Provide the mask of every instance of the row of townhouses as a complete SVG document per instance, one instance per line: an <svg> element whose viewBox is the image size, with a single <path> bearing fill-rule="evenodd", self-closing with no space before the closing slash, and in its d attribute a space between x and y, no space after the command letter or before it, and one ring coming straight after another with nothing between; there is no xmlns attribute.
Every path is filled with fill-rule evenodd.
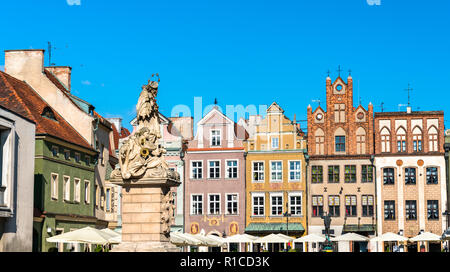
<svg viewBox="0 0 450 272"><path fill-rule="evenodd" d="M116 229L120 224L119 209L121 189L109 182L109 175L118 163L116 151L119 145L119 141L129 135L129 131L114 124L115 120L109 121L96 112L94 106L74 95L71 89L71 66L44 66L44 50L7 50L5 54L5 72L0 72L0 125L1 141L0 160L1 164L0 211L0 251L83 251L85 246L77 244L62 244L48 243L46 239L55 235L89 226L100 229L107 228Z"/></svg>
<svg viewBox="0 0 450 272"><path fill-rule="evenodd" d="M323 235L325 231L322 216L326 214L332 217L330 232L334 237L351 231L371 238L390 231L410 238L422 232L430 232L440 235L448 229L449 201L449 165L450 137L444 134L444 113L440 111L412 111L409 106L406 112L374 112L372 104L354 106L352 77L348 76L347 81L339 77L333 81L326 77L326 107L307 108L307 126L302 128L295 116L291 121L276 102L272 103L263 115L251 115L236 122L227 117L216 105L197 122L195 136L193 117L160 117L162 137L159 142L167 151L165 157L170 167L180 173L182 185L173 189L176 208L172 230L194 234L212 234L222 237L245 233L257 236L278 233L299 237L309 234ZM84 250L82 245L58 245L46 242L46 238L86 226L120 229L121 187L109 183L110 172L118 165L118 149L131 133L123 126L120 118L105 118L95 111L94 106L71 93L71 67L44 67L44 50L5 50L5 72L0 72L1 185L0 190L0 251L49 251ZM393 250L380 243L373 248L367 243L355 243L353 250ZM349 250L349 243L336 243L339 252ZM406 250L417 251L417 244L411 243ZM430 249L440 250L441 244L429 244ZM313 250L314 243L307 248L300 244L299 250ZM136 129L136 119L130 123Z"/></svg>

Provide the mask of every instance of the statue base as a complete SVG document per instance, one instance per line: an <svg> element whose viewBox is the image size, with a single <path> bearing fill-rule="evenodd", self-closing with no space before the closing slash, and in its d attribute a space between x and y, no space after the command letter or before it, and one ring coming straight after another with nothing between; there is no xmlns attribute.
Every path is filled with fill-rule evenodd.
<svg viewBox="0 0 450 272"><path fill-rule="evenodd" d="M134 180L111 179L111 183L118 185L122 187L122 243L113 248L112 252L177 252L181 250L169 242L170 238L170 226L172 223L172 213L170 200L173 195L170 188L179 186L181 182L168 178L142 178Z"/></svg>

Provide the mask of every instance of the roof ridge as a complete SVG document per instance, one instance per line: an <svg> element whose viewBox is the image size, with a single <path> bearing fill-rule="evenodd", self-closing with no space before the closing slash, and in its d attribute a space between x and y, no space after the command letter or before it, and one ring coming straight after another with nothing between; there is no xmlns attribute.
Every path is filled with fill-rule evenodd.
<svg viewBox="0 0 450 272"><path fill-rule="evenodd" d="M15 89L10 83L5 75L6 75L19 82L26 84L31 87L30 85L23 81L21 81L4 72L0 71L0 76L1 74L5 83L5 84L11 92L15 94L16 99L20 102L25 110L34 121L36 122L38 120L35 120L34 116L28 108L22 98L18 95L16 90Z"/></svg>

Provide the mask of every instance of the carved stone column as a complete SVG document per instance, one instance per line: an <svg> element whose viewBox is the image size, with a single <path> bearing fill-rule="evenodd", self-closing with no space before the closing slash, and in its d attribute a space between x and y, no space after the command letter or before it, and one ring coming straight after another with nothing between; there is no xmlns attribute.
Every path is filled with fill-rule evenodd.
<svg viewBox="0 0 450 272"><path fill-rule="evenodd" d="M142 178L137 180L130 180L124 181L120 179L111 180L112 183L122 186L122 243L115 247L112 251L117 252L175 252L180 251L179 248L169 242L170 236L170 227L173 216L173 209L174 209L172 192L170 191L170 187L176 187L180 185L180 182L169 178Z"/></svg>

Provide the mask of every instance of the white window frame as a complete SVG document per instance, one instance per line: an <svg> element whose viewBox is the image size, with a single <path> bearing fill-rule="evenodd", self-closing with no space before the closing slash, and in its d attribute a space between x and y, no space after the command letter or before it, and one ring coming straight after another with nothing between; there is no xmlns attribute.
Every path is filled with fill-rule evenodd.
<svg viewBox="0 0 450 272"><path fill-rule="evenodd" d="M81 179L77 178L74 178L74 202L80 203L81 199Z"/></svg>
<svg viewBox="0 0 450 272"><path fill-rule="evenodd" d="M203 169L204 169L203 165L203 161L201 160L193 160L192 162L191 160L191 165L190 178L194 180L199 180L203 179L204 172ZM196 163L200 163L199 162L201 163L201 167L196 167L196 169L200 169L202 170L201 173L201 177L199 178L194 177L194 165L192 164Z"/></svg>
<svg viewBox="0 0 450 272"><path fill-rule="evenodd" d="M215 193L209 193L208 196L208 215L218 215L222 214L221 209L221 194ZM217 205L218 204L218 213L211 213L211 204ZM210 197L212 196L218 196L218 200L216 200L212 202ZM214 207L214 211L217 207L215 205Z"/></svg>
<svg viewBox="0 0 450 272"><path fill-rule="evenodd" d="M90 191L91 189L90 188L91 184L89 180L85 180L84 183L84 200L85 204L90 204L91 191Z"/></svg>
<svg viewBox="0 0 450 272"><path fill-rule="evenodd" d="M71 189L70 183L71 185L70 179L71 181L70 176L63 176L63 200L68 202L69 200L70 202L70 196L71 198L70 191L70 187ZM66 178L67 180L68 186L66 183Z"/></svg>
<svg viewBox="0 0 450 272"><path fill-rule="evenodd" d="M265 203L266 205L265 198L265 193L251 193L251 202L252 204L251 217L265 217ZM255 207L254 198L257 197L262 197L263 199L263 214L261 215L254 215L253 212ZM259 205L256 207L260 207Z"/></svg>
<svg viewBox="0 0 450 272"><path fill-rule="evenodd" d="M190 197L190 215L203 215L204 213L204 194L191 194ZM194 213L194 196L201 196L201 200L200 202L196 201L195 203L201 203L202 205L202 209L201 207L200 213ZM198 207L197 210L199 210Z"/></svg>
<svg viewBox="0 0 450 272"><path fill-rule="evenodd" d="M50 185L51 199L54 200L58 200L59 178L59 174L55 173L51 173L50 175L50 179L51 183ZM56 180L54 181L53 177L56 176ZM53 187L56 186L56 188Z"/></svg>
<svg viewBox="0 0 450 272"><path fill-rule="evenodd" d="M208 174L207 179L216 180L221 178L221 160L209 160L207 161L208 163ZM216 168L218 167L218 177L215 177L211 178L210 175L211 168L210 163L213 162L219 162L218 166L213 167Z"/></svg>
<svg viewBox="0 0 450 272"><path fill-rule="evenodd" d="M302 217L303 215L303 196L302 192L289 192L288 195L288 211L291 215L293 217ZM291 197L300 197L300 205L299 203L300 209L300 213L299 215L291 213Z"/></svg>
<svg viewBox="0 0 450 272"><path fill-rule="evenodd" d="M271 160L270 163L270 182L282 182L283 180L283 161L281 160ZM281 168L282 169L273 171L272 166L273 163L281 163ZM279 173L281 173L281 178L279 179L273 179L272 175L274 172Z"/></svg>
<svg viewBox="0 0 450 272"><path fill-rule="evenodd" d="M302 164L301 160L289 160L288 163L288 181L293 182L297 182L301 181L302 177ZM291 162L299 162L299 169L297 170L291 170ZM291 179L291 172L299 172L299 178L297 179Z"/></svg>
<svg viewBox="0 0 450 272"><path fill-rule="evenodd" d="M239 194L237 193L228 193L226 194L225 195L225 214L230 215L239 215ZM236 204L236 213L229 213L228 210L228 205L229 203L233 203L235 202ZM236 196L236 201L231 200L231 201L228 200L228 196Z"/></svg>
<svg viewBox="0 0 450 272"><path fill-rule="evenodd" d="M270 216L273 217L281 217L283 216L284 208L284 194L281 192L273 192L271 193L270 194ZM272 212L272 209L274 206L272 202L272 198L274 197L281 197L281 215L275 214L275 216ZM278 206L277 204L276 206Z"/></svg>
<svg viewBox="0 0 450 272"><path fill-rule="evenodd" d="M265 181L265 162L263 161L253 161L251 162L252 172L252 182L255 183L264 183ZM257 172L257 173L261 173L262 170L263 178L262 180L255 180L254 178L254 174ZM254 166L255 163L262 163L263 169L261 170L258 169L255 173Z"/></svg>
<svg viewBox="0 0 450 272"><path fill-rule="evenodd" d="M279 137L272 137L271 140L271 148L274 149L279 149L280 144L280 140ZM274 140L276 140L276 147L274 144Z"/></svg>
<svg viewBox="0 0 450 272"><path fill-rule="evenodd" d="M210 146L213 147L220 147L222 144L222 134L220 129L211 129L210 132ZM214 140L215 138L217 143L217 136L219 141L219 143L215 145L213 145L213 138L214 136ZM214 132L218 132L218 134L213 136L213 131Z"/></svg>
<svg viewBox="0 0 450 272"><path fill-rule="evenodd" d="M238 179L239 177L239 160L235 159L231 159L229 160L225 160L225 174L227 179ZM235 161L236 163L236 177L230 177L229 174L230 173L229 170L230 168L234 168L235 167L230 167L228 166L228 162L233 162Z"/></svg>

